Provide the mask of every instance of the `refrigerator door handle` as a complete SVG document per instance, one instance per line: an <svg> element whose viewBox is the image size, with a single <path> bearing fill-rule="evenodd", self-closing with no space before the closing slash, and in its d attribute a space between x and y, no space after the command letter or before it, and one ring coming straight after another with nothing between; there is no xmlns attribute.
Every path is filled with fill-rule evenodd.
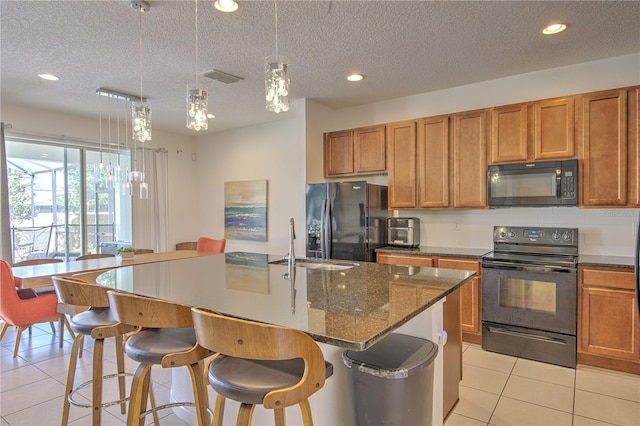
<svg viewBox="0 0 640 426"><path fill-rule="evenodd" d="M322 258L328 259L331 258L332 253L331 248L332 235L331 228L331 203L329 199L323 201L322 233L321 246L321 250Z"/></svg>
<svg viewBox="0 0 640 426"><path fill-rule="evenodd" d="M320 233L319 237L320 243L320 257L325 259L325 249L326 245L325 238L325 223L326 205L327 201L325 198L322 202L321 210L320 229Z"/></svg>

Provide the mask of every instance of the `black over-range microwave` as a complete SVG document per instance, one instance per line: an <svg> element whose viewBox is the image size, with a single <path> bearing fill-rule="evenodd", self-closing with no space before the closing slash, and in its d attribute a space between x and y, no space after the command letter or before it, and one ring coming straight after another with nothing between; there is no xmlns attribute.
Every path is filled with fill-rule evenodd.
<svg viewBox="0 0 640 426"><path fill-rule="evenodd" d="M510 207L514 206L531 207L578 206L578 160L564 160L562 161L555 161L493 165L488 166L487 181L487 195L489 207Z"/></svg>

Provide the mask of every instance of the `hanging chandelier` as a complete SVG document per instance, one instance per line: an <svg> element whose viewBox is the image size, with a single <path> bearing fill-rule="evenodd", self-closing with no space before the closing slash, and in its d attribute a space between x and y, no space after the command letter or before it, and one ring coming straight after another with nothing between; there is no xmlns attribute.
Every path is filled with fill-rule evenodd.
<svg viewBox="0 0 640 426"><path fill-rule="evenodd" d="M191 84L187 85L187 103L186 128L196 131L203 131L208 129L208 118L207 114L208 100L208 88L204 85L198 85L198 67L199 63L198 44L198 0L195 0L195 84Z"/></svg>
<svg viewBox="0 0 640 426"><path fill-rule="evenodd" d="M266 110L277 113L289 111L289 101L288 96L290 83L288 69L288 61L286 57L279 55L278 50L278 28L277 5L277 0L274 0L275 30L275 55L269 56L265 59L265 88Z"/></svg>
<svg viewBox="0 0 640 426"><path fill-rule="evenodd" d="M140 102L132 102L132 137L134 141L144 143L152 139L151 124L151 110L144 101L142 85L143 79L142 44L142 13L150 10L150 4L144 0L135 0L131 1L131 7L137 10L139 14L139 65L140 87Z"/></svg>

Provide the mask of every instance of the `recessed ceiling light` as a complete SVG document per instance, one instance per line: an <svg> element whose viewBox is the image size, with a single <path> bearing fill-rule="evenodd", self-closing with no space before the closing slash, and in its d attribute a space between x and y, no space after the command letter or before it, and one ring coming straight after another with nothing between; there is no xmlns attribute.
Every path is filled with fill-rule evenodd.
<svg viewBox="0 0 640 426"><path fill-rule="evenodd" d="M351 82L357 82L363 80L364 77L360 74L352 74L347 77L347 80Z"/></svg>
<svg viewBox="0 0 640 426"><path fill-rule="evenodd" d="M232 0L216 0L214 4L214 7L218 10L224 12L233 12L237 10L238 10L238 4L236 1Z"/></svg>
<svg viewBox="0 0 640 426"><path fill-rule="evenodd" d="M207 117L211 119L215 118L215 115L213 114L207 114Z"/></svg>
<svg viewBox="0 0 640 426"><path fill-rule="evenodd" d="M44 80L55 81L59 80L59 77L53 74L47 73L42 73L37 75Z"/></svg>
<svg viewBox="0 0 640 426"><path fill-rule="evenodd" d="M548 26L542 30L542 33L546 35L550 35L559 33L565 30L567 27L565 24L561 23L556 23L558 24L553 24Z"/></svg>

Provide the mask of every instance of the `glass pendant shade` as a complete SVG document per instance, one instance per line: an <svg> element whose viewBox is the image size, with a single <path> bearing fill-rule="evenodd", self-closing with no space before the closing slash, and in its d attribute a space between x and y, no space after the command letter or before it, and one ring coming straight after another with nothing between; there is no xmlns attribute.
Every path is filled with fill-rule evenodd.
<svg viewBox="0 0 640 426"><path fill-rule="evenodd" d="M208 119L207 115L208 107L208 88L203 85L189 84L187 87L187 117L187 128L192 130L199 131L208 130Z"/></svg>
<svg viewBox="0 0 640 426"><path fill-rule="evenodd" d="M266 110L277 113L289 111L289 101L288 97L289 91L289 87L288 60L283 56L270 56L265 59L265 88Z"/></svg>
<svg viewBox="0 0 640 426"><path fill-rule="evenodd" d="M142 143L150 141L152 137L151 128L151 110L143 103L134 103L132 105L132 136L135 141Z"/></svg>

